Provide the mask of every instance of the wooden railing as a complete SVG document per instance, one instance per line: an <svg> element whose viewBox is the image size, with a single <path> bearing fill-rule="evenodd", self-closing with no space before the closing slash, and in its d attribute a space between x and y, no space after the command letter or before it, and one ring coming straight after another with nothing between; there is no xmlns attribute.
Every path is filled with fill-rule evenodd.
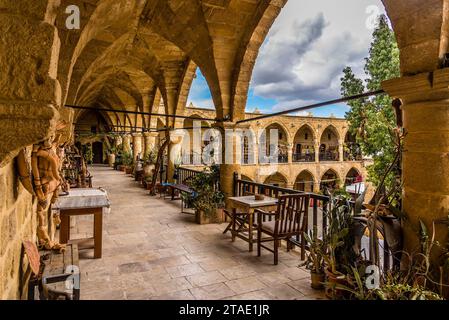
<svg viewBox="0 0 449 320"><path fill-rule="evenodd" d="M263 194L270 197L277 198L282 195L295 194L300 194L305 192L292 189L285 188L262 184L239 179L237 173L234 176L234 196L242 196L246 193L257 194ZM312 193L307 193L310 197L310 205L311 211L309 211L308 221L307 225L309 230L313 230L316 226L320 236L325 233L327 226L326 212L328 212L330 199L329 197Z"/></svg>
<svg viewBox="0 0 449 320"><path fill-rule="evenodd" d="M195 170L182 167L181 167L176 170L178 170L178 174L177 183L180 184L184 184L189 180L201 172Z"/></svg>

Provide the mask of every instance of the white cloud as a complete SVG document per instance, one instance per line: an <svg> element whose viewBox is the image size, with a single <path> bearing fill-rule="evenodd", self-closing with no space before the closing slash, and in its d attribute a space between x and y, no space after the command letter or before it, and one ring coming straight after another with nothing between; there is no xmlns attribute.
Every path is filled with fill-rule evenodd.
<svg viewBox="0 0 449 320"><path fill-rule="evenodd" d="M255 95L277 100L278 104L274 106L272 111L278 111L340 97L340 78L344 67L350 65L359 76L363 75L364 56L366 58L372 39L372 23L374 14L384 13L384 9L380 0L338 0L302 1L290 0L273 26L265 43L262 48L254 70L252 85ZM378 11L372 11L376 6Z"/></svg>

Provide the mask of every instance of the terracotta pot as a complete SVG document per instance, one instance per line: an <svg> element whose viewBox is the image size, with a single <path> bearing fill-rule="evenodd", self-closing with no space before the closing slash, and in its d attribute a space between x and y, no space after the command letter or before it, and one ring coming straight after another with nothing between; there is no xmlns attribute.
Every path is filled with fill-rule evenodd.
<svg viewBox="0 0 449 320"><path fill-rule="evenodd" d="M144 177L148 177L153 175L153 170L155 169L155 165L150 165L148 164L143 167L144 175Z"/></svg>
<svg viewBox="0 0 449 320"><path fill-rule="evenodd" d="M108 157L108 162L109 166L113 168L115 163L116 158L115 154L109 154Z"/></svg>
<svg viewBox="0 0 449 320"><path fill-rule="evenodd" d="M196 222L201 225L206 224L220 223L224 221L224 213L223 209L217 209L215 216L206 215L203 211L197 211L195 215Z"/></svg>
<svg viewBox="0 0 449 320"><path fill-rule="evenodd" d="M311 287L316 290L320 290L324 289L325 278L326 276L324 272L321 273L311 272Z"/></svg>
<svg viewBox="0 0 449 320"><path fill-rule="evenodd" d="M335 274L330 271L331 270L326 269L325 272L326 273L327 281L325 284L325 292L326 296L330 299L338 300L342 299L348 294L346 291L336 288L337 285L342 285L348 287L348 283L347 278L344 274L338 273L340 274Z"/></svg>
<svg viewBox="0 0 449 320"><path fill-rule="evenodd" d="M131 167L125 167L125 173L128 174L132 174L133 172L133 168Z"/></svg>

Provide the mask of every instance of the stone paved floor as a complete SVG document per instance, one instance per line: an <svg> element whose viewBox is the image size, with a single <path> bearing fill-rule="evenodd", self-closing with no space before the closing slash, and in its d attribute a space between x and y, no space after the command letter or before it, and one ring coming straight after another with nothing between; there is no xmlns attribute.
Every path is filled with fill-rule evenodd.
<svg viewBox="0 0 449 320"><path fill-rule="evenodd" d="M272 264L273 255L264 251L261 258L247 251L247 244L241 240L232 243L229 234L222 235L225 225L196 225L191 216L180 213L179 203L152 197L126 174L104 167L95 167L90 169L94 177L94 187L103 187L108 191L111 202L111 210L105 214L104 225L103 258L96 260L92 259L92 250L81 252L82 290L82 299L110 300L115 299L245 299L320 299L324 296L310 288L310 277L308 272L297 267L300 261L297 251L288 253L282 248L278 267ZM87 217L77 217L72 228L72 237L77 238L91 235L92 221Z"/></svg>

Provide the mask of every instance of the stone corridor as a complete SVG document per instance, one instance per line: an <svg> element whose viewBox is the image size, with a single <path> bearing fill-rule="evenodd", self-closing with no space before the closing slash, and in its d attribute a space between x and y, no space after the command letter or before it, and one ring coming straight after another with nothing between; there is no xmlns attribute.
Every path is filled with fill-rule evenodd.
<svg viewBox="0 0 449 320"><path fill-rule="evenodd" d="M185 300L202 299L322 299L323 295L310 288L310 272L297 267L300 261L298 252L288 253L281 249L279 266L272 265L273 255L264 251L261 258L247 251L247 245L242 241L231 242L229 234L222 235L225 225L196 225L192 216L180 213L180 203L149 196L131 177L107 167L98 167L89 168L94 178L94 187L102 187L107 190L112 204L111 209L105 212L103 232L103 259L91 260L93 253L89 250L80 252L81 281L81 300L140 299L180 299ZM72 224L72 239L87 236L91 233L92 223L88 218L78 217Z"/></svg>

